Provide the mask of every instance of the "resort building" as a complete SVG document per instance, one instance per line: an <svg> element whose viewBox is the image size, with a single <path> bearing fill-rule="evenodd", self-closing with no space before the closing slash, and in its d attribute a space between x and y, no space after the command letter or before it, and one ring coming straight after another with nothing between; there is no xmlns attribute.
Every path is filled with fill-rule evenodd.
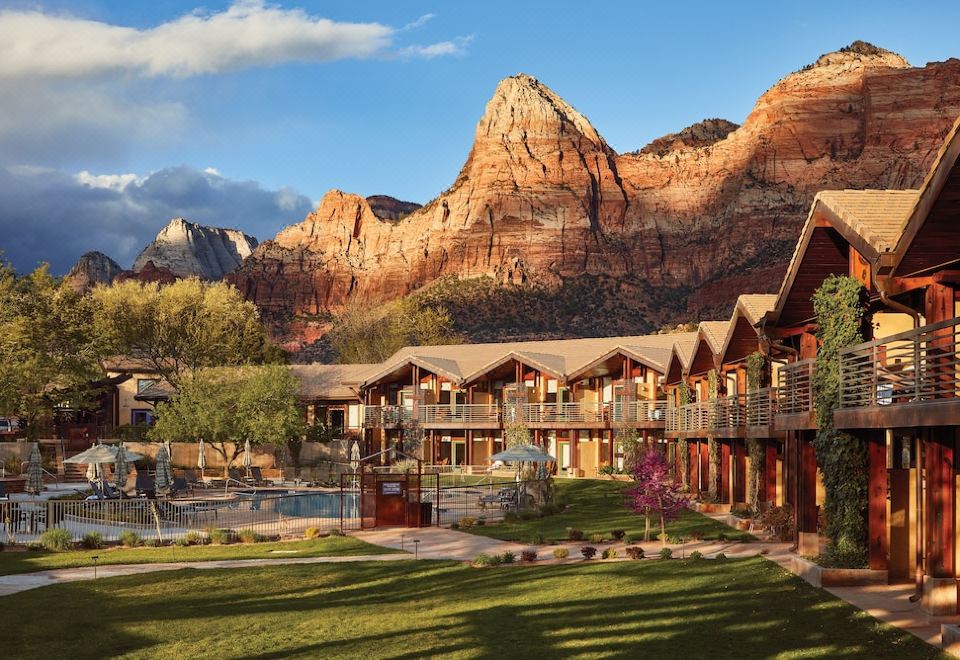
<svg viewBox="0 0 960 660"><path fill-rule="evenodd" d="M558 458L558 471L574 476L595 476L602 467L622 465L622 453L617 446L618 431L631 428L647 441L662 438L667 401L660 382L673 345L693 333L674 334L488 344L405 347L369 374L360 386L364 403L364 426L368 453L397 446L407 453L419 452L427 463L446 465L487 465L487 458L502 449L505 432L513 425L525 426L534 441Z"/></svg>

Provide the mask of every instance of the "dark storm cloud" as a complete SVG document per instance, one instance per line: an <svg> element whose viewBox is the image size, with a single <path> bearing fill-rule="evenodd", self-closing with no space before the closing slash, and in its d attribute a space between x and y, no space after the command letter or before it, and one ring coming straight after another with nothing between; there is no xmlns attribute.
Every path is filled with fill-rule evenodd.
<svg viewBox="0 0 960 660"><path fill-rule="evenodd" d="M255 182L231 180L212 170L203 171L182 166L160 170L141 178L131 174L115 175L94 175L84 172L73 175L54 169L22 167L0 168L0 251L21 272L30 270L40 262L49 262L55 273L64 274L85 251L98 250L108 255L128 268L137 254L172 217L183 217L202 224L239 229L262 240L272 237L281 226L301 220L312 209L310 199L289 189L266 190Z"/></svg>

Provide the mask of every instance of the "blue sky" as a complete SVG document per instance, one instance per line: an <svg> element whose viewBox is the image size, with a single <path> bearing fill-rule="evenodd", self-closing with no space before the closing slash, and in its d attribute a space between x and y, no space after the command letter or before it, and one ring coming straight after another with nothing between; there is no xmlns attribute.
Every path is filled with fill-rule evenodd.
<svg viewBox="0 0 960 660"><path fill-rule="evenodd" d="M270 12L306 29L317 19L364 25L343 52L332 53L305 31L304 46L235 53L215 44L182 61L170 61L173 39L163 43L164 30L194 12L201 22L238 7L232 2L0 1L0 83L10 94L0 102L0 170L0 248L21 270L46 257L61 271L84 249L101 249L128 266L139 247L175 213L211 224L238 226L265 240L284 224L295 221L330 187L424 202L450 185L469 150L475 125L498 79L522 71L536 76L585 114L617 151L633 150L662 135L709 116L742 122L758 96L781 77L854 40L863 39L902 54L915 65L960 55L956 39L960 3L743 3L385 2L241 2L248 14ZM14 60L4 56L2 43L33 39L38 30L13 21L26 17L85 48ZM51 231L72 229L68 223L85 223L83 241L51 251ZM159 32L156 38L131 55L120 27ZM153 172L165 172L164 198L143 202L144 182ZM118 194L136 176L140 202ZM252 203L219 204L234 193ZM96 223L98 209L110 217L107 230ZM81 191L71 190L81 172L89 172ZM77 193L87 214L76 214Z"/></svg>

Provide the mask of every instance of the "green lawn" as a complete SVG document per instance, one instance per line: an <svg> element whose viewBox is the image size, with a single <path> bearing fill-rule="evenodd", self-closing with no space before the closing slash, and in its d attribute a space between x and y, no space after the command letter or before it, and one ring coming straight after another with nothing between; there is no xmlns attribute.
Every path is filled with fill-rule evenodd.
<svg viewBox="0 0 960 660"><path fill-rule="evenodd" d="M296 657L405 658L439 657L484 658L624 657L629 658L738 658L805 657L936 658L940 652L906 632L887 626L760 558L722 562L700 561L597 562L479 570L451 562L407 562L280 566L245 569L156 573L58 585L0 598L0 645L6 657L183 657L264 658Z"/></svg>
<svg viewBox="0 0 960 660"><path fill-rule="evenodd" d="M471 533L510 541L533 542L538 534L548 541L567 539L567 528L575 528L584 531L587 539L591 533L603 533L609 537L611 530L624 529L628 536L642 537L645 519L624 507L624 491L630 486L625 482L583 479L569 480L556 480L558 496L564 497L568 503L566 510L561 513L532 520L507 523L490 524L468 529ZM685 511L678 519L668 523L667 532L671 538L691 538L694 532L702 532L705 539L716 539L720 533L732 540L755 540L749 533L738 531L694 511ZM654 523L654 536L659 532Z"/></svg>
<svg viewBox="0 0 960 660"><path fill-rule="evenodd" d="M17 574L49 569L92 566L91 556L99 556L98 565L113 564L167 563L171 562L290 557L312 557L384 554L398 551L374 545L349 537L329 537L320 539L286 542L178 547L177 546L128 548L119 547L96 550L76 550L64 552L14 552L10 551L0 552L0 575Z"/></svg>

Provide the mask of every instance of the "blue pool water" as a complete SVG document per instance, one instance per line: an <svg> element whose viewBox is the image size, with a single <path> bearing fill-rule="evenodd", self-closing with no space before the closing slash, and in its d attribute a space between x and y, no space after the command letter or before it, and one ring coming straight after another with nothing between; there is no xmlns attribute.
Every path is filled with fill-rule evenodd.
<svg viewBox="0 0 960 660"><path fill-rule="evenodd" d="M339 518L341 514L341 496L343 499L343 516L354 517L358 508L359 495L355 493L323 492L310 492L279 490L261 490L255 493L239 493L241 500L249 500L251 509L279 513L285 516L317 518Z"/></svg>

